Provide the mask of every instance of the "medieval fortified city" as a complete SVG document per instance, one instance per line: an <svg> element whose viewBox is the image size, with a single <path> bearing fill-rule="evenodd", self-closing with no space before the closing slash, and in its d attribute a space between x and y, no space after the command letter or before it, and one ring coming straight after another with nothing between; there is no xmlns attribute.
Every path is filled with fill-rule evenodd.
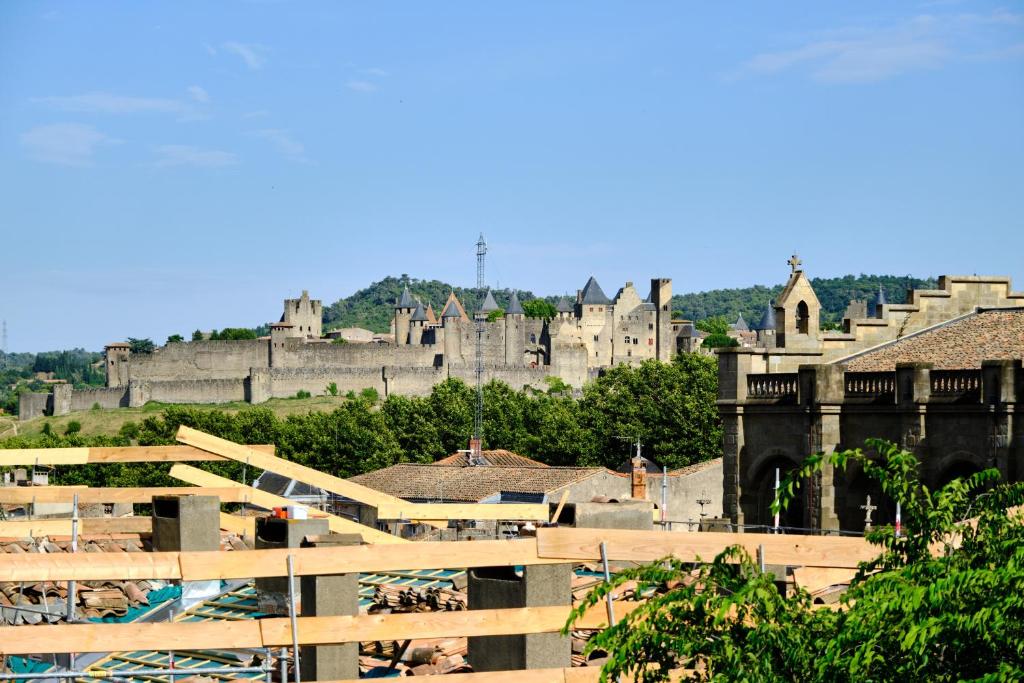
<svg viewBox="0 0 1024 683"><path fill-rule="evenodd" d="M723 681L1024 681L1024 155L1024 9L988 1L690 5L681 3L343 4L314 1L120 4L14 1L0 8L0 171L6 188L0 222L0 682L344 682L413 676L472 683Z"/></svg>

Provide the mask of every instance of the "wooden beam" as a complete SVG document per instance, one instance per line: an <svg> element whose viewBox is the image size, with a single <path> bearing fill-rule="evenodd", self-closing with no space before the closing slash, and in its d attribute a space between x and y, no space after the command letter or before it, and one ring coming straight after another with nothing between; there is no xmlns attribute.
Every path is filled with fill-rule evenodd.
<svg viewBox="0 0 1024 683"><path fill-rule="evenodd" d="M179 427L176 437L178 441L226 458L251 465L334 493L368 505L378 507L382 504L389 503L407 506L409 504L401 499L375 490L257 450L249 446L242 445L201 432L183 425Z"/></svg>
<svg viewBox="0 0 1024 683"><path fill-rule="evenodd" d="M31 466L37 464L46 466L95 464L100 463L222 461L227 458L187 445L171 445L165 446L54 448L0 449L0 467ZM273 455L274 445L253 445L248 448L266 455Z"/></svg>
<svg viewBox="0 0 1024 683"><path fill-rule="evenodd" d="M220 523L221 529L227 530L241 536L248 536L255 539L255 517L249 516L241 516L220 512Z"/></svg>
<svg viewBox="0 0 1024 683"><path fill-rule="evenodd" d="M337 533L359 533L365 543L400 544L408 544L406 540L350 520L327 514L305 505L299 504L282 497L250 487L202 470L179 463L171 467L170 476L198 486L221 487L234 487L247 491L255 505L269 509L281 506L293 506L306 509L311 517L324 516L328 521L330 530Z"/></svg>
<svg viewBox="0 0 1024 683"><path fill-rule="evenodd" d="M811 593L835 585L849 585L858 571L854 569L815 567L797 567L792 570L795 584Z"/></svg>
<svg viewBox="0 0 1024 683"><path fill-rule="evenodd" d="M390 503L383 503L377 506L378 518L382 520L405 519L428 520L516 520L547 521L548 506L544 504L510 503L475 504L471 503L411 503L402 501L398 504Z"/></svg>
<svg viewBox="0 0 1024 683"><path fill-rule="evenodd" d="M637 531L621 530L555 528L542 528L537 530L538 553L540 557L587 561L600 560L600 542L606 542L609 559L619 561L652 562L670 555L687 562L698 561L709 562L724 549L732 545L740 545L754 558L759 546L763 546L767 563L799 566L857 568L859 562L871 560L878 556L881 549L858 537L752 534L746 533Z"/></svg>
<svg viewBox="0 0 1024 683"><path fill-rule="evenodd" d="M0 487L0 503L15 504L71 502L77 493L80 504L115 503L149 504L154 495L203 495L220 497L222 503L252 502L250 494L244 490L233 487L165 487L143 488L139 487L101 488L46 486L22 486L17 487Z"/></svg>
<svg viewBox="0 0 1024 683"><path fill-rule="evenodd" d="M445 674L432 674L417 678L435 678L442 683L598 683L602 668L598 666L585 666L560 669L556 668ZM669 673L669 680L674 682L686 680L694 675L694 670L677 669ZM365 683L365 679L346 679L331 681L316 681L310 683ZM621 681L625 683L635 683L636 677L622 676ZM443 675L444 679L436 678Z"/></svg>
<svg viewBox="0 0 1024 683"><path fill-rule="evenodd" d="M95 553L48 553L0 554L0 577L8 581L124 580L127 576L133 579L177 579L192 580L237 579L283 576L287 574L287 556L293 554L296 575L310 575L450 568L560 564L564 560L539 558L535 539L503 540L419 543L414 546L390 544L290 549L269 549L235 552Z"/></svg>
<svg viewBox="0 0 1024 683"><path fill-rule="evenodd" d="M58 519L0 521L0 537L13 538L34 538L59 535L70 536L72 529L72 521L68 517ZM133 517L85 518L79 519L79 535L92 534L131 533L148 534L152 532L151 517Z"/></svg>
<svg viewBox="0 0 1024 683"><path fill-rule="evenodd" d="M25 627L0 627L0 654L11 655L40 653L97 652L150 650L194 650L286 647L292 644L290 620L285 617L248 621L173 622L117 624L66 624ZM571 609L568 605L503 609L345 616L299 617L297 626L299 645L318 645L351 642L558 632L566 625ZM577 623L577 628L598 629L606 627L607 619L604 604L591 608ZM639 603L616 602L617 614L625 614L635 609Z"/></svg>
<svg viewBox="0 0 1024 683"><path fill-rule="evenodd" d="M549 522L553 524L557 523L559 517L569 497L569 489L567 488L562 493L558 504Z"/></svg>

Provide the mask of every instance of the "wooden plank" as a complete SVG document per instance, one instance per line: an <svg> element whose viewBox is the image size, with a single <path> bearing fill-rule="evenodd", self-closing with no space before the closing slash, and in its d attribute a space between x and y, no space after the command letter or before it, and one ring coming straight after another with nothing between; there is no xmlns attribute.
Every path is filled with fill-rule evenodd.
<svg viewBox="0 0 1024 683"><path fill-rule="evenodd" d="M0 627L0 654L8 655L46 653L258 648L263 647L286 647L292 644L290 620L285 617L258 620L113 624L67 624L26 627ZM572 609L568 606L550 606L506 609L346 616L302 617L298 618L298 639L301 646L382 640L395 640L558 632L565 624ZM578 622L577 628L600 629L606 625L604 606L599 605L588 611ZM619 613L625 614L637 607L638 603L618 602Z"/></svg>
<svg viewBox="0 0 1024 683"><path fill-rule="evenodd" d="M177 579L192 580L237 579L283 576L287 574L287 556L293 553L296 575L310 575L450 568L560 564L563 560L538 558L536 542L532 539L515 540L443 542L427 542L416 544L414 550L408 545L373 545L288 549L269 549L240 552L127 553L51 554L44 553L0 554L0 577L10 581L123 580L129 572L133 579ZM155 558L151 563L139 560L139 556ZM104 563L96 558L107 558Z"/></svg>
<svg viewBox="0 0 1024 683"><path fill-rule="evenodd" d="M261 643L260 624L254 620L241 621L137 623L115 624L75 624L43 625L32 627L0 627L0 654L63 653L107 652L147 650L193 650L259 647Z"/></svg>
<svg viewBox="0 0 1024 683"><path fill-rule="evenodd" d="M569 497L569 489L567 488L562 493L558 504L550 519L550 523L554 524L557 523L559 517Z"/></svg>
<svg viewBox="0 0 1024 683"><path fill-rule="evenodd" d="M282 576L286 574L287 555L294 554L295 575L310 575L450 568L459 569L476 567L560 564L565 560L539 558L534 539L444 542L426 542L409 545L372 545L291 549L256 550L241 553L185 552L180 554L182 577L186 580L204 580ZM4 564L4 557L0 554L0 571Z"/></svg>
<svg viewBox="0 0 1024 683"><path fill-rule="evenodd" d="M0 537L24 538L61 535L70 535L72 530L72 521L68 518L57 519L0 521ZM88 518L80 518L79 535L92 534L130 533L148 534L152 532L151 517Z"/></svg>
<svg viewBox="0 0 1024 683"><path fill-rule="evenodd" d="M246 517L220 512L220 523L221 529L227 530L241 536L255 537L255 517L247 516Z"/></svg>
<svg viewBox="0 0 1024 683"><path fill-rule="evenodd" d="M409 505L401 499L375 490L257 450L249 446L242 445L201 432L183 425L179 427L176 437L178 441L239 462L247 462L252 466L303 482L368 505L377 506L386 503Z"/></svg>
<svg viewBox="0 0 1024 683"><path fill-rule="evenodd" d="M553 668L484 672L437 674L416 677L419 678L436 678L442 683L598 683L602 667L596 666L562 668ZM693 670L678 669L670 672L669 681L681 681L693 676ZM365 683L365 679L343 679L345 680L325 681L318 680L310 683ZM620 681L631 683L638 679L623 676ZM438 678L443 675L443 680Z"/></svg>
<svg viewBox="0 0 1024 683"><path fill-rule="evenodd" d="M244 490L233 487L155 487L151 488L135 487L92 488L84 487L37 486L0 487L0 503L13 504L71 502L77 493L80 504L117 503L148 504L154 495L210 495L219 497L222 503L252 502L250 494Z"/></svg>
<svg viewBox="0 0 1024 683"><path fill-rule="evenodd" d="M305 505L299 504L282 497L250 487L202 470L179 463L171 467L170 476L198 486L221 487L233 487L245 490L251 495L251 503L269 509L274 507L291 505L306 509L312 517L325 517L328 521L330 530L337 533L359 533L365 543L400 544L408 544L406 540L350 520L324 513Z"/></svg>
<svg viewBox="0 0 1024 683"><path fill-rule="evenodd" d="M800 566L857 568L859 562L874 559L881 550L859 537L751 534L710 532L679 532L554 528L542 528L537 531L538 553L540 557L593 561L600 560L600 542L606 542L609 559L619 561L652 562L670 555L685 561L710 561L729 545L741 545L752 557L756 557L758 546L763 546L767 563Z"/></svg>
<svg viewBox="0 0 1024 683"><path fill-rule="evenodd" d="M795 584L811 593L836 585L849 585L857 572L853 569L818 567L797 567L792 570Z"/></svg>
<svg viewBox="0 0 1024 683"><path fill-rule="evenodd" d="M80 552L75 554L67 553L34 553L0 554L0 576L9 581L24 581L28 582L77 580L86 581L169 579L182 579L178 553L170 552L92 553Z"/></svg>
<svg viewBox="0 0 1024 683"><path fill-rule="evenodd" d="M377 506L378 518L382 520L405 519L430 520L515 520L547 521L548 506L544 504L504 503L483 504L441 503L411 503L403 501L397 504L391 503L383 503Z"/></svg>
<svg viewBox="0 0 1024 683"><path fill-rule="evenodd" d="M0 467L43 465L49 466L106 463L142 462L223 461L224 457L187 445L162 446L109 447L0 449ZM247 448L272 456L274 452L274 445L252 445Z"/></svg>

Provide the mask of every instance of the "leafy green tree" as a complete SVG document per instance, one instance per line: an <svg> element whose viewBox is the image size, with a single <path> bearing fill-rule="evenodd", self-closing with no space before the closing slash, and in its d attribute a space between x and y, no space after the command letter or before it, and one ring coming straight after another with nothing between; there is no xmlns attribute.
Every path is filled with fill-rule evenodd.
<svg viewBox="0 0 1024 683"><path fill-rule="evenodd" d="M534 298L523 302L521 305L526 317L550 320L557 316L557 311L555 305L547 300Z"/></svg>
<svg viewBox="0 0 1024 683"><path fill-rule="evenodd" d="M128 337L128 342L132 353L141 354L147 354L152 353L155 349L155 343L149 338L141 339Z"/></svg>
<svg viewBox="0 0 1024 683"><path fill-rule="evenodd" d="M177 334L171 334L167 339L167 344L174 343L179 343L184 341L183 335Z"/></svg>
<svg viewBox="0 0 1024 683"><path fill-rule="evenodd" d="M818 474L826 461L841 470L855 462L903 507L903 530L898 536L891 526L876 528L867 539L880 548L877 559L862 564L838 611L815 609L810 595L802 589L785 598L775 586L775 576L759 570L740 546L729 547L706 564L695 565L672 559L623 572L588 595L574 611L569 623L625 582L637 582L637 592L654 587L657 595L588 642L585 653L603 650L611 655L602 672L602 681L634 675L641 681L667 681L673 669L694 668L700 681L1015 681L1024 679L1024 519L1007 510L1024 502L1024 482L997 485L998 471L986 470L933 491L920 482L918 458L890 443L875 440L867 442L868 449L812 456L784 483L777 507L786 506L804 480Z"/></svg>
<svg viewBox="0 0 1024 683"><path fill-rule="evenodd" d="M202 341L204 338L204 334L201 330L197 329L192 334L191 341Z"/></svg>
<svg viewBox="0 0 1024 683"><path fill-rule="evenodd" d="M487 322L493 322L500 319L504 318L505 314L505 310L503 308L499 308L487 314Z"/></svg>
<svg viewBox="0 0 1024 683"><path fill-rule="evenodd" d="M467 448L469 440L472 435L475 410L475 399L474 392L458 378L449 378L434 387L428 399L432 414L432 419L437 429L444 452L448 454Z"/></svg>
<svg viewBox="0 0 1024 683"><path fill-rule="evenodd" d="M430 462L450 454L443 445L439 431L434 421L433 408L428 399L390 394L379 409L389 430L393 433L405 455L409 460L421 462Z"/></svg>
<svg viewBox="0 0 1024 683"><path fill-rule="evenodd" d="M739 342L734 338L728 335L715 333L716 334L710 334L702 340L701 346L707 348L722 348L735 347L739 346Z"/></svg>

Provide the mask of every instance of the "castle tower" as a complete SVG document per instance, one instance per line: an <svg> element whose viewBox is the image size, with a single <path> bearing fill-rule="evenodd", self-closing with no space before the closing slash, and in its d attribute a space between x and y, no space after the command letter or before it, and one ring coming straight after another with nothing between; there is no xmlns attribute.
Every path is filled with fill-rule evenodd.
<svg viewBox="0 0 1024 683"><path fill-rule="evenodd" d="M504 320L505 328L505 363L509 365L520 365L524 362L525 344L525 314L516 292L513 290Z"/></svg>
<svg viewBox="0 0 1024 683"><path fill-rule="evenodd" d="M416 305L406 285L400 299L396 302L395 311L395 342L396 346L402 346L409 343L411 317L415 309Z"/></svg>
<svg viewBox="0 0 1024 683"><path fill-rule="evenodd" d="M655 305L656 359L666 362L670 362L675 352L675 339L673 334L671 321L672 317L672 282L670 278L652 278L650 300Z"/></svg>
<svg viewBox="0 0 1024 683"><path fill-rule="evenodd" d="M423 342L423 334L425 325L429 322L421 301L417 303L416 307L410 318L409 345L421 345Z"/></svg>
<svg viewBox="0 0 1024 683"><path fill-rule="evenodd" d="M757 334L757 346L760 348L766 348L771 349L776 347L776 320L775 309L770 299L759 323L753 327Z"/></svg>
<svg viewBox="0 0 1024 683"><path fill-rule="evenodd" d="M291 324L290 336L311 339L319 339L322 335L322 302L318 300L310 300L307 290L303 290L299 299L285 299L284 304L284 312L280 322Z"/></svg>
<svg viewBox="0 0 1024 683"><path fill-rule="evenodd" d="M776 317L776 344L778 348L798 349L818 347L820 334L820 303L808 279L801 268L802 263L795 253L788 262L792 270L789 280L775 305Z"/></svg>
<svg viewBox="0 0 1024 683"><path fill-rule="evenodd" d="M270 323L270 346L269 363L270 367L277 367L281 365L285 350L286 340L296 336L293 332L293 324L285 322Z"/></svg>
<svg viewBox="0 0 1024 683"><path fill-rule="evenodd" d="M444 335L444 360L446 364L462 363L462 352L461 348L462 334L461 325L464 314L457 303L453 293L442 312L442 320Z"/></svg>
<svg viewBox="0 0 1024 683"><path fill-rule="evenodd" d="M573 314L573 307L563 295L557 303L556 307L557 317L560 320L568 320Z"/></svg>
<svg viewBox="0 0 1024 683"><path fill-rule="evenodd" d="M124 342L118 342L105 345L105 370L107 387L121 387L128 386L129 380L129 367L131 352L131 345Z"/></svg>

